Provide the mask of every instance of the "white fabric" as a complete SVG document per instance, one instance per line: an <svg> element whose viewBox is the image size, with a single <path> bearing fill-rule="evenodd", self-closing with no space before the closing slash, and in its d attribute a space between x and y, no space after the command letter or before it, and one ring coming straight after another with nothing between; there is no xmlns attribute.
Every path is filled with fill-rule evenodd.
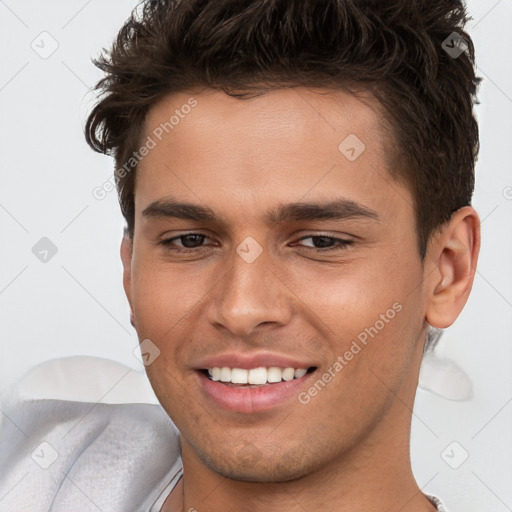
<svg viewBox="0 0 512 512"><path fill-rule="evenodd" d="M181 467L178 432L160 406L148 404L95 404L53 400L25 401L11 406L0 405L4 413L0 437L0 512L148 512ZM55 458L54 462L44 469Z"/></svg>
<svg viewBox="0 0 512 512"><path fill-rule="evenodd" d="M449 400L460 401L467 401L471 399L473 395L473 387L470 378L462 368L454 361L440 357L436 352L426 352L423 357L419 378L419 387L422 389L440 396Z"/></svg>
<svg viewBox="0 0 512 512"><path fill-rule="evenodd" d="M20 381L17 386L17 392L21 400L55 399L81 402L102 403L146 403L159 404L145 374L143 366L140 362L140 371L134 370L118 362L103 358L88 356L73 356L46 361L29 370Z"/></svg>
<svg viewBox="0 0 512 512"><path fill-rule="evenodd" d="M445 508L440 499L434 496L427 496L430 500L436 507L438 512L447 512L449 511Z"/></svg>

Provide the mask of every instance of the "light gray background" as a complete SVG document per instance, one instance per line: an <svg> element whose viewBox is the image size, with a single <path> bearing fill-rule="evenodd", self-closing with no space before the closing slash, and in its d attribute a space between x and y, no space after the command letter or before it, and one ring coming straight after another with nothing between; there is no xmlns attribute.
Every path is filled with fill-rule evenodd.
<svg viewBox="0 0 512 512"><path fill-rule="evenodd" d="M139 371L141 366L132 353L137 344L122 287L122 272L118 254L123 223L114 191L101 201L93 198L92 190L110 178L114 165L109 158L93 153L83 141L84 118L96 99L89 89L101 76L90 60L110 42L136 2L132 0L84 1L0 0L0 46L2 50L0 70L0 221L1 225L0 280L0 389L20 376L29 368L48 359L79 354L93 355L116 360ZM471 0L467 4L474 19L468 28L477 49L478 74L484 78L476 110L480 122L481 144L474 204L482 219L482 248L474 289L465 309L455 324L446 331L438 349L439 357L455 360L472 381L474 394L472 400L456 402L419 390L413 419L412 457L416 478L425 491L441 495L451 512L512 511L512 442L510 434L512 422L512 178L510 152L512 137L512 35L512 3L508 0L495 1ZM31 249L43 237L48 237L59 250L46 264L37 259ZM446 454L460 458L463 449L470 457L456 470L446 464ZM48 51L57 43L59 48L45 59L36 52Z"/></svg>

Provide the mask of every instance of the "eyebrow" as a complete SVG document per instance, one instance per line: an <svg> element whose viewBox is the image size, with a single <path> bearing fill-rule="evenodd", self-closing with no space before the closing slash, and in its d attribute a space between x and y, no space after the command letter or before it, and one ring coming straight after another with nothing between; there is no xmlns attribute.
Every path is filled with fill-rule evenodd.
<svg viewBox="0 0 512 512"><path fill-rule="evenodd" d="M317 203L308 203L302 202L282 204L275 207L267 212L264 219L269 224L297 221L336 220L359 218L365 218L380 221L379 215L373 210L359 203L345 199L337 199L332 201ZM165 198L153 202L143 210L142 215L147 218L174 218L199 222L209 222L224 225L224 222L211 208L190 203L176 201L172 198Z"/></svg>

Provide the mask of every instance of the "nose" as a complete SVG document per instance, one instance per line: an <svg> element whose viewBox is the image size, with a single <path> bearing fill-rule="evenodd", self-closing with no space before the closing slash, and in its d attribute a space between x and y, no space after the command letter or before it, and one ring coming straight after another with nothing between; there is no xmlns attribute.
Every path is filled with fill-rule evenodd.
<svg viewBox="0 0 512 512"><path fill-rule="evenodd" d="M215 295L208 310L208 319L211 324L218 328L222 326L237 336L249 336L260 326L266 324L275 324L276 327L288 324L292 318L291 292L279 276L276 268L272 269L271 264L263 254L254 261L249 263L235 253L230 261L231 267L225 274L218 286L215 287Z"/></svg>

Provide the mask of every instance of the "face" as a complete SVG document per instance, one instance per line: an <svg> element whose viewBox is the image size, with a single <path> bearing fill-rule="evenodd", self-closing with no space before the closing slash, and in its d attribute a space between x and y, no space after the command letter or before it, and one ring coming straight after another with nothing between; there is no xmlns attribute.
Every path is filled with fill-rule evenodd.
<svg viewBox="0 0 512 512"><path fill-rule="evenodd" d="M297 478L333 464L385 425L405 384L413 388L425 326L425 294L421 283L424 271L417 248L412 195L406 187L390 178L385 138L377 108L347 93L299 89L273 91L249 100L238 100L213 91L169 95L149 112L142 141L151 147L138 166L135 194L135 226L132 254L124 249L125 287L140 340L150 340L151 363L145 368L158 399L181 433L184 456L195 458L219 474L246 481L275 482Z"/></svg>

